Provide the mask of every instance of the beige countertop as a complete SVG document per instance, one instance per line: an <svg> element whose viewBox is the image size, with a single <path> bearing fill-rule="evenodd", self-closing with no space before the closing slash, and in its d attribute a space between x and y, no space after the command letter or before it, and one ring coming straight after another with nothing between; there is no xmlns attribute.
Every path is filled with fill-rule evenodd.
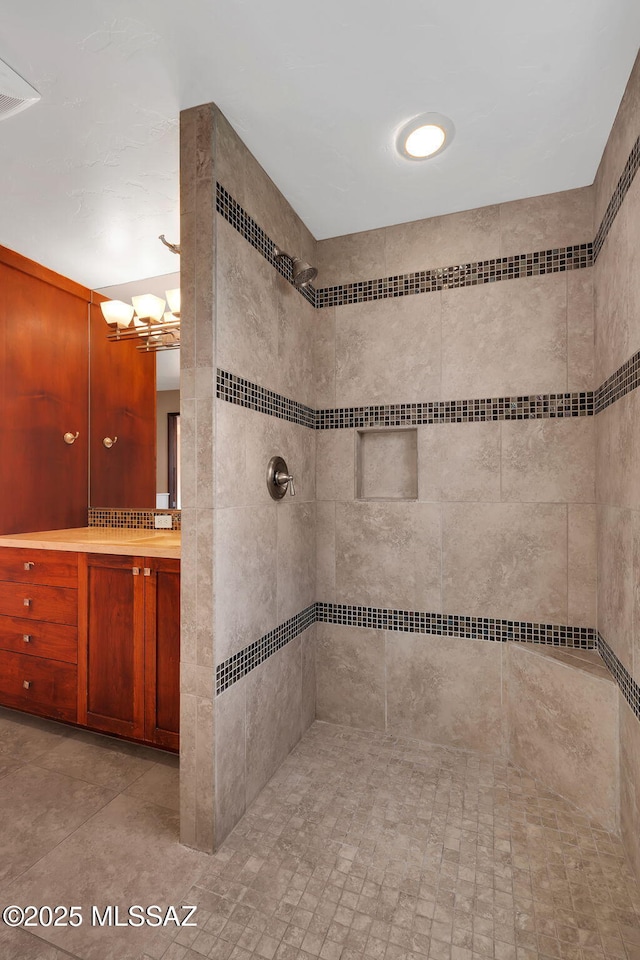
<svg viewBox="0 0 640 960"><path fill-rule="evenodd" d="M175 559L180 559L181 531L91 527L43 531L0 536L0 546L40 549L51 549L67 551Z"/></svg>

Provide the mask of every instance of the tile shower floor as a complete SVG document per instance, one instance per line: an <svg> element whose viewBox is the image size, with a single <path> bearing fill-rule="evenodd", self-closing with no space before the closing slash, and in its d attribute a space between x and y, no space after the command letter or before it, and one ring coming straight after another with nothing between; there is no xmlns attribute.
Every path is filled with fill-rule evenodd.
<svg viewBox="0 0 640 960"><path fill-rule="evenodd" d="M178 931L125 928L41 928L35 933L0 925L1 960L142 960L201 960L202 956L227 960L317 958L328 960L431 958L435 960L532 960L536 957L594 960L601 957L640 960L640 892L626 864L620 841L576 812L566 803L508 764L406 740L315 723L214 857L188 850L177 843L177 766L170 757L0 710L0 904L79 904L88 918L90 904L198 904L198 928Z"/></svg>

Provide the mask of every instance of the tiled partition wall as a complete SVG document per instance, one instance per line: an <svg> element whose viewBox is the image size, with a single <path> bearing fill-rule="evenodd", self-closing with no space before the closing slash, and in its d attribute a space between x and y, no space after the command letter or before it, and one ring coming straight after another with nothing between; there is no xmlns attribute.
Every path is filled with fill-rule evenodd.
<svg viewBox="0 0 640 960"><path fill-rule="evenodd" d="M598 525L598 629L604 654L636 709L636 716L625 698L620 695L620 750L621 826L626 848L640 876L640 720L640 700L638 688L640 681L640 392L637 388L640 352L640 175L633 176L640 162L640 62L636 63L595 180L595 205L597 222L603 218L612 222L594 269L595 303L595 362L596 384L611 379L614 388L599 400L596 421L596 482ZM622 201L614 220L605 213L620 179L623 187L617 194Z"/></svg>
<svg viewBox="0 0 640 960"><path fill-rule="evenodd" d="M224 196L230 197L284 249L315 262L316 242L213 104L182 114L181 151L183 222L183 291L187 332L183 349L182 413L185 473L183 484L184 597L183 602L183 698L182 820L184 842L209 850L218 845L290 751L315 716L314 617L315 585L315 434L310 427L216 399L216 366L310 410L315 402L313 370L314 307L286 278L286 268L277 269L222 213ZM275 503L267 492L266 473L270 457L281 454L295 478L295 494ZM234 683L214 690L215 673L241 661L244 670L232 670Z"/></svg>

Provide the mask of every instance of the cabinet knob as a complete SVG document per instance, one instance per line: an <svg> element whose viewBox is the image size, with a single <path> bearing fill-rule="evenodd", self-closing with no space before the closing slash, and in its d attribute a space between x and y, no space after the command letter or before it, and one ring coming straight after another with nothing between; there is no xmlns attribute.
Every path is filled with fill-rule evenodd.
<svg viewBox="0 0 640 960"><path fill-rule="evenodd" d="M76 441L79 436L79 432L74 433L70 432L66 432L63 436L64 443L71 445Z"/></svg>
<svg viewBox="0 0 640 960"><path fill-rule="evenodd" d="M24 598L23 603L24 606L27 607L31 607L32 603L32 599L28 598Z"/></svg>
<svg viewBox="0 0 640 960"><path fill-rule="evenodd" d="M27 643L31 642L32 636L27 634L23 634L23 640L26 644Z"/></svg>
<svg viewBox="0 0 640 960"><path fill-rule="evenodd" d="M151 569L148 567L144 567L143 570L143 575L146 577L150 577L151 575Z"/></svg>
<svg viewBox="0 0 640 960"><path fill-rule="evenodd" d="M140 574L140 568L138 567L132 567L132 572L134 576L136 576Z"/></svg>
<svg viewBox="0 0 640 960"><path fill-rule="evenodd" d="M31 686L31 682L27 680L24 680L23 683L23 688L28 690Z"/></svg>
<svg viewBox="0 0 640 960"><path fill-rule="evenodd" d="M103 444L105 448L109 449L113 447L119 438L116 435L114 438L106 437L103 440Z"/></svg>
<svg viewBox="0 0 640 960"><path fill-rule="evenodd" d="M28 562L24 562L24 570L28 571L35 567L35 563L30 561Z"/></svg>

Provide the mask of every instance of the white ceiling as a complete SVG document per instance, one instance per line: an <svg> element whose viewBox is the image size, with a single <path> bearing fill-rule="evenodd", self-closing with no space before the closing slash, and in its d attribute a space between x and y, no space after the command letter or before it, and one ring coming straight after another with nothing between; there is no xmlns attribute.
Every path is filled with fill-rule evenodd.
<svg viewBox="0 0 640 960"><path fill-rule="evenodd" d="M487 0L324 0L315 4L289 0L62 0L22 0L4 4L0 21L0 56L42 94L42 102L0 124L0 242L94 288L175 270L175 257L156 240L159 233L178 239L178 115L181 108L215 101L318 239L591 183L640 43L639 0ZM394 130L410 117L432 110L451 117L457 137L443 154L422 164L400 159L393 151Z"/></svg>

